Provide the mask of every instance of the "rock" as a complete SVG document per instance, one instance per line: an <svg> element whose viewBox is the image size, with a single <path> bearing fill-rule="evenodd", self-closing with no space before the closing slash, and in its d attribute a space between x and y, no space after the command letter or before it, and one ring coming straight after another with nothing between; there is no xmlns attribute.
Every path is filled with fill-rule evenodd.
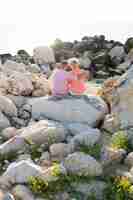
<svg viewBox="0 0 133 200"><path fill-rule="evenodd" d="M6 75L2 72L0 72L0 91L4 94L2 95L6 95L9 87L8 79Z"/></svg>
<svg viewBox="0 0 133 200"><path fill-rule="evenodd" d="M74 136L75 135L77 135L87 131L87 129L89 133L89 131L88 129L90 129L91 132L96 129L91 129L87 124L77 123L67 123L65 126L70 133L70 134Z"/></svg>
<svg viewBox="0 0 133 200"><path fill-rule="evenodd" d="M133 48L133 38L131 37L132 38L128 38L125 43L125 49L127 53Z"/></svg>
<svg viewBox="0 0 133 200"><path fill-rule="evenodd" d="M124 128L132 126L133 122L133 97L132 99L133 91L133 80L132 82L133 74L133 67L131 67L128 71L117 80L119 86L114 90L112 94L110 94L110 100L112 97L113 101L111 109L112 113L114 116L115 121L118 121L120 125L121 128ZM118 99L117 102L116 100L117 99ZM114 103L115 101L116 101L116 103Z"/></svg>
<svg viewBox="0 0 133 200"><path fill-rule="evenodd" d="M31 72L32 73L40 73L41 71L38 65L36 64L31 64L26 67L27 71Z"/></svg>
<svg viewBox="0 0 133 200"><path fill-rule="evenodd" d="M114 116L112 115L114 114L109 114L108 116L107 114L104 120L104 122L102 126L102 129L110 133L111 134L112 134L118 130L119 128L119 124L120 126L119 121L116 121Z"/></svg>
<svg viewBox="0 0 133 200"><path fill-rule="evenodd" d="M46 97L42 98L32 99L28 102L32 107L32 118L34 119L38 119L39 121L40 117L42 117L62 122L70 122L85 123L92 127L96 125L98 122L102 120L107 112L107 106L103 100L98 97L94 96L89 96L86 101L82 98L74 98L64 99L56 101L52 100L51 99Z"/></svg>
<svg viewBox="0 0 133 200"><path fill-rule="evenodd" d="M16 137L12 137L11 139L4 143L0 145L0 155L6 155L10 154L17 153L18 150L23 149L26 145L26 144L23 138L18 136L14 136Z"/></svg>
<svg viewBox="0 0 133 200"><path fill-rule="evenodd" d="M3 192L0 188L0 199L3 200L4 198L4 190Z"/></svg>
<svg viewBox="0 0 133 200"><path fill-rule="evenodd" d="M10 123L8 119L4 116L2 112L0 112L0 131L8 127L10 127Z"/></svg>
<svg viewBox="0 0 133 200"><path fill-rule="evenodd" d="M117 46L113 47L110 51L109 54L111 57L111 59L116 58L117 60L117 64L121 64L119 63L124 59L125 55L125 51L123 46Z"/></svg>
<svg viewBox="0 0 133 200"><path fill-rule="evenodd" d="M6 142L1 145L0 146L0 154L6 154L11 153L15 151L16 152L25 148L25 146L32 143L38 145L42 144L46 146L47 147L51 145L52 144L64 141L66 137L67 133L63 126L59 123L46 121L43 120L43 121L36 122L36 123L27 127L21 129L17 131L17 135L20 135L12 138Z"/></svg>
<svg viewBox="0 0 133 200"><path fill-rule="evenodd" d="M93 59L93 62L96 63L104 65L106 61L107 57L107 52L105 51L101 52L98 52Z"/></svg>
<svg viewBox="0 0 133 200"><path fill-rule="evenodd" d="M53 198L56 200L70 200L70 197L69 193L65 192L58 192Z"/></svg>
<svg viewBox="0 0 133 200"><path fill-rule="evenodd" d="M17 159L17 162L24 160L27 160L32 161L31 156L30 154L20 154Z"/></svg>
<svg viewBox="0 0 133 200"><path fill-rule="evenodd" d="M81 193L82 194L86 196L86 198L90 198L88 197L92 198L93 196L98 200L103 200L104 192L107 187L106 183L102 181L90 181L90 183L78 183L72 184L76 191Z"/></svg>
<svg viewBox="0 0 133 200"><path fill-rule="evenodd" d="M26 72L26 66L22 63L17 63L13 61L9 60L8 60L4 63L5 64L0 67L5 74L10 75L14 72L18 72L22 73Z"/></svg>
<svg viewBox="0 0 133 200"><path fill-rule="evenodd" d="M81 145L88 147L92 147L94 145L99 142L101 135L100 131L98 129L94 129L94 131L92 128L92 133L90 128L90 130L86 130L86 132L80 133L80 134L73 137L71 141L71 143L74 143L74 146L77 147Z"/></svg>
<svg viewBox="0 0 133 200"><path fill-rule="evenodd" d="M125 62L126 61L131 63L133 60L133 47L129 52L125 58Z"/></svg>
<svg viewBox="0 0 133 200"><path fill-rule="evenodd" d="M34 89L32 93L32 96L36 97L45 96L49 94L51 90L50 91L50 86L49 82L46 78L45 75L41 74L33 74L32 77L32 82Z"/></svg>
<svg viewBox="0 0 133 200"><path fill-rule="evenodd" d="M128 60L126 61L121 64L117 66L117 69L121 71L123 73L124 71L124 74L129 67L130 67L131 63L131 62L132 61Z"/></svg>
<svg viewBox="0 0 133 200"><path fill-rule="evenodd" d="M3 199L4 200L15 200L15 199L12 194L8 193L6 194L5 195Z"/></svg>
<svg viewBox="0 0 133 200"><path fill-rule="evenodd" d="M2 179L3 184L7 185L10 184L20 184L27 183L29 179L29 177L34 176L38 177L42 176L43 172L41 168L33 163L32 162L23 160L24 161L17 162L19 163L13 162L15 163L10 164L6 171L2 176L1 181Z"/></svg>
<svg viewBox="0 0 133 200"><path fill-rule="evenodd" d="M26 121L23 119L21 119L17 117L12 117L10 121L11 121L11 125L17 128L18 129L22 127L25 127L27 125L27 121Z"/></svg>
<svg viewBox="0 0 133 200"><path fill-rule="evenodd" d="M32 193L26 186L22 185L18 185L14 187L12 191L13 194L16 199L27 200L35 200L35 199Z"/></svg>
<svg viewBox="0 0 133 200"><path fill-rule="evenodd" d="M132 152L128 154L125 160L125 164L129 166L129 167L133 167L133 152Z"/></svg>
<svg viewBox="0 0 133 200"><path fill-rule="evenodd" d="M82 55L84 56L79 59L80 65L82 67L86 69L89 69L89 67L91 63L91 61L89 57L88 56L88 52L86 52Z"/></svg>
<svg viewBox="0 0 133 200"><path fill-rule="evenodd" d="M22 133L20 134L22 138L23 138L28 141L28 140L31 141L36 144L44 144L49 145L55 143L64 141L67 133L64 127L59 123L58 123L51 121L42 120L42 121L37 122L34 124L23 129Z"/></svg>
<svg viewBox="0 0 133 200"><path fill-rule="evenodd" d="M71 145L63 143L59 143L55 144L52 144L50 147L50 152L52 159L53 160L57 160L62 161L68 154L72 153L73 149L72 150Z"/></svg>
<svg viewBox="0 0 133 200"><path fill-rule="evenodd" d="M14 72L9 78L8 82L9 82L10 87L8 88L8 92L11 94L19 96L19 95L26 96L31 95L32 91L33 91L33 87L31 77L31 75L27 73Z"/></svg>
<svg viewBox="0 0 133 200"><path fill-rule="evenodd" d="M22 96L21 96L7 95L8 98L14 103L17 108L21 108L26 102L26 98Z"/></svg>
<svg viewBox="0 0 133 200"><path fill-rule="evenodd" d="M42 170L44 169L40 167L41 166L35 164L32 162L28 160L24 160L17 163L15 162L9 165L9 166L0 179L0 184L2 184L6 186L10 186L12 184L21 184L28 183L30 177L37 177L49 182L52 181L58 180L59 177L53 175L53 172L54 166L51 167L46 170ZM59 170L61 174L65 174L66 173L65 168L61 165L59 165Z"/></svg>
<svg viewBox="0 0 133 200"><path fill-rule="evenodd" d="M6 128L2 131L0 135L5 139L9 139L13 137L17 134L17 129L14 127L10 127Z"/></svg>
<svg viewBox="0 0 133 200"><path fill-rule="evenodd" d="M110 147L104 147L102 151L101 160L101 161L103 165L104 166L108 166L112 164L115 164L113 165L120 163L124 158L126 154L126 151L123 149L114 149Z"/></svg>
<svg viewBox="0 0 133 200"><path fill-rule="evenodd" d="M8 98L4 96L0 96L0 111L7 115L7 116L14 117L12 116L17 116L17 109L13 102Z"/></svg>
<svg viewBox="0 0 133 200"><path fill-rule="evenodd" d="M39 46L41 47L36 47L33 51L33 57L36 64L41 64L50 63L54 63L55 61L54 54L52 49L46 46Z"/></svg>
<svg viewBox="0 0 133 200"><path fill-rule="evenodd" d="M102 168L101 164L97 162L94 158L90 156L80 152L75 152L77 153L69 154L68 156L65 160L64 162L64 166L69 174L79 175L80 177L80 175L87 176L98 176L102 175Z"/></svg>

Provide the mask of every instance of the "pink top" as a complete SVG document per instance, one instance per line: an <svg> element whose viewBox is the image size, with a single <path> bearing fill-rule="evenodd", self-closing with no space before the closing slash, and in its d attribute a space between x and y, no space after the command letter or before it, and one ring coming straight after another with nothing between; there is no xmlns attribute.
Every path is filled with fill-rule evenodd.
<svg viewBox="0 0 133 200"><path fill-rule="evenodd" d="M52 78L52 95L57 96L63 96L68 94L69 90L68 84L69 82L70 81L74 79L74 77L71 72L68 72L62 69L57 69L53 75Z"/></svg>
<svg viewBox="0 0 133 200"><path fill-rule="evenodd" d="M86 87L84 81L78 80L73 80L70 85L70 91L75 94L80 95L84 93L86 89Z"/></svg>

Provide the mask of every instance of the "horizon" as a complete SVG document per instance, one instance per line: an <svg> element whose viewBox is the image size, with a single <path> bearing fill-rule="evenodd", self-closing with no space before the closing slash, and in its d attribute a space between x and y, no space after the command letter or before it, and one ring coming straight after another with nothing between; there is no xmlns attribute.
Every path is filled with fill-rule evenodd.
<svg viewBox="0 0 133 200"><path fill-rule="evenodd" d="M133 36L133 16L132 7L133 3L128 0L123 2L119 0L115 1L108 2L105 0L98 1L94 0L91 3L87 0L78 1L74 0L54 0L56 1L48 0L36 0L32 1L30 0L21 2L16 0L10 1L6 0L1 3L0 22L0 53L10 53L14 54L20 49L24 49L31 54L34 47L39 46L48 45L48 46L52 44L57 37L63 41L68 41L72 42L75 40L80 40L84 36L91 36L104 34L107 40L115 40L124 43L126 39Z"/></svg>

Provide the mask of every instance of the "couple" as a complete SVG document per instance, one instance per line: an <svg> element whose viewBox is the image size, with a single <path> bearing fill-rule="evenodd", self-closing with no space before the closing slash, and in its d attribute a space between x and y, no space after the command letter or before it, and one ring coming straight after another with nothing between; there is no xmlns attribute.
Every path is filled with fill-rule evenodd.
<svg viewBox="0 0 133 200"><path fill-rule="evenodd" d="M68 65L67 61L63 61L53 72L53 73L50 78L50 82L52 94L52 96L57 97L64 97L70 94L73 95L77 95L79 96L83 94L86 90L86 88L85 81L89 79L89 73L83 70L80 70L80 68L78 63L76 60L72 60Z"/></svg>

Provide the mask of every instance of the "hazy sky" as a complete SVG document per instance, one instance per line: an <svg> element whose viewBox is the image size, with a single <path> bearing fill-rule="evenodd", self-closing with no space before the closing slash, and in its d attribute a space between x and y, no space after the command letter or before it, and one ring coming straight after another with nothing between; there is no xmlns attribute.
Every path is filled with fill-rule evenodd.
<svg viewBox="0 0 133 200"><path fill-rule="evenodd" d="M27 49L31 54L33 47L40 45L48 45L52 43L56 38L60 38L63 40L72 41L76 39L80 40L82 36L87 35L105 34L108 39L113 39L118 40L125 41L127 37L133 36L133 10L132 12L133 5L132 0L77 0L0 0L0 42L0 53L10 52L15 53L19 49Z"/></svg>

